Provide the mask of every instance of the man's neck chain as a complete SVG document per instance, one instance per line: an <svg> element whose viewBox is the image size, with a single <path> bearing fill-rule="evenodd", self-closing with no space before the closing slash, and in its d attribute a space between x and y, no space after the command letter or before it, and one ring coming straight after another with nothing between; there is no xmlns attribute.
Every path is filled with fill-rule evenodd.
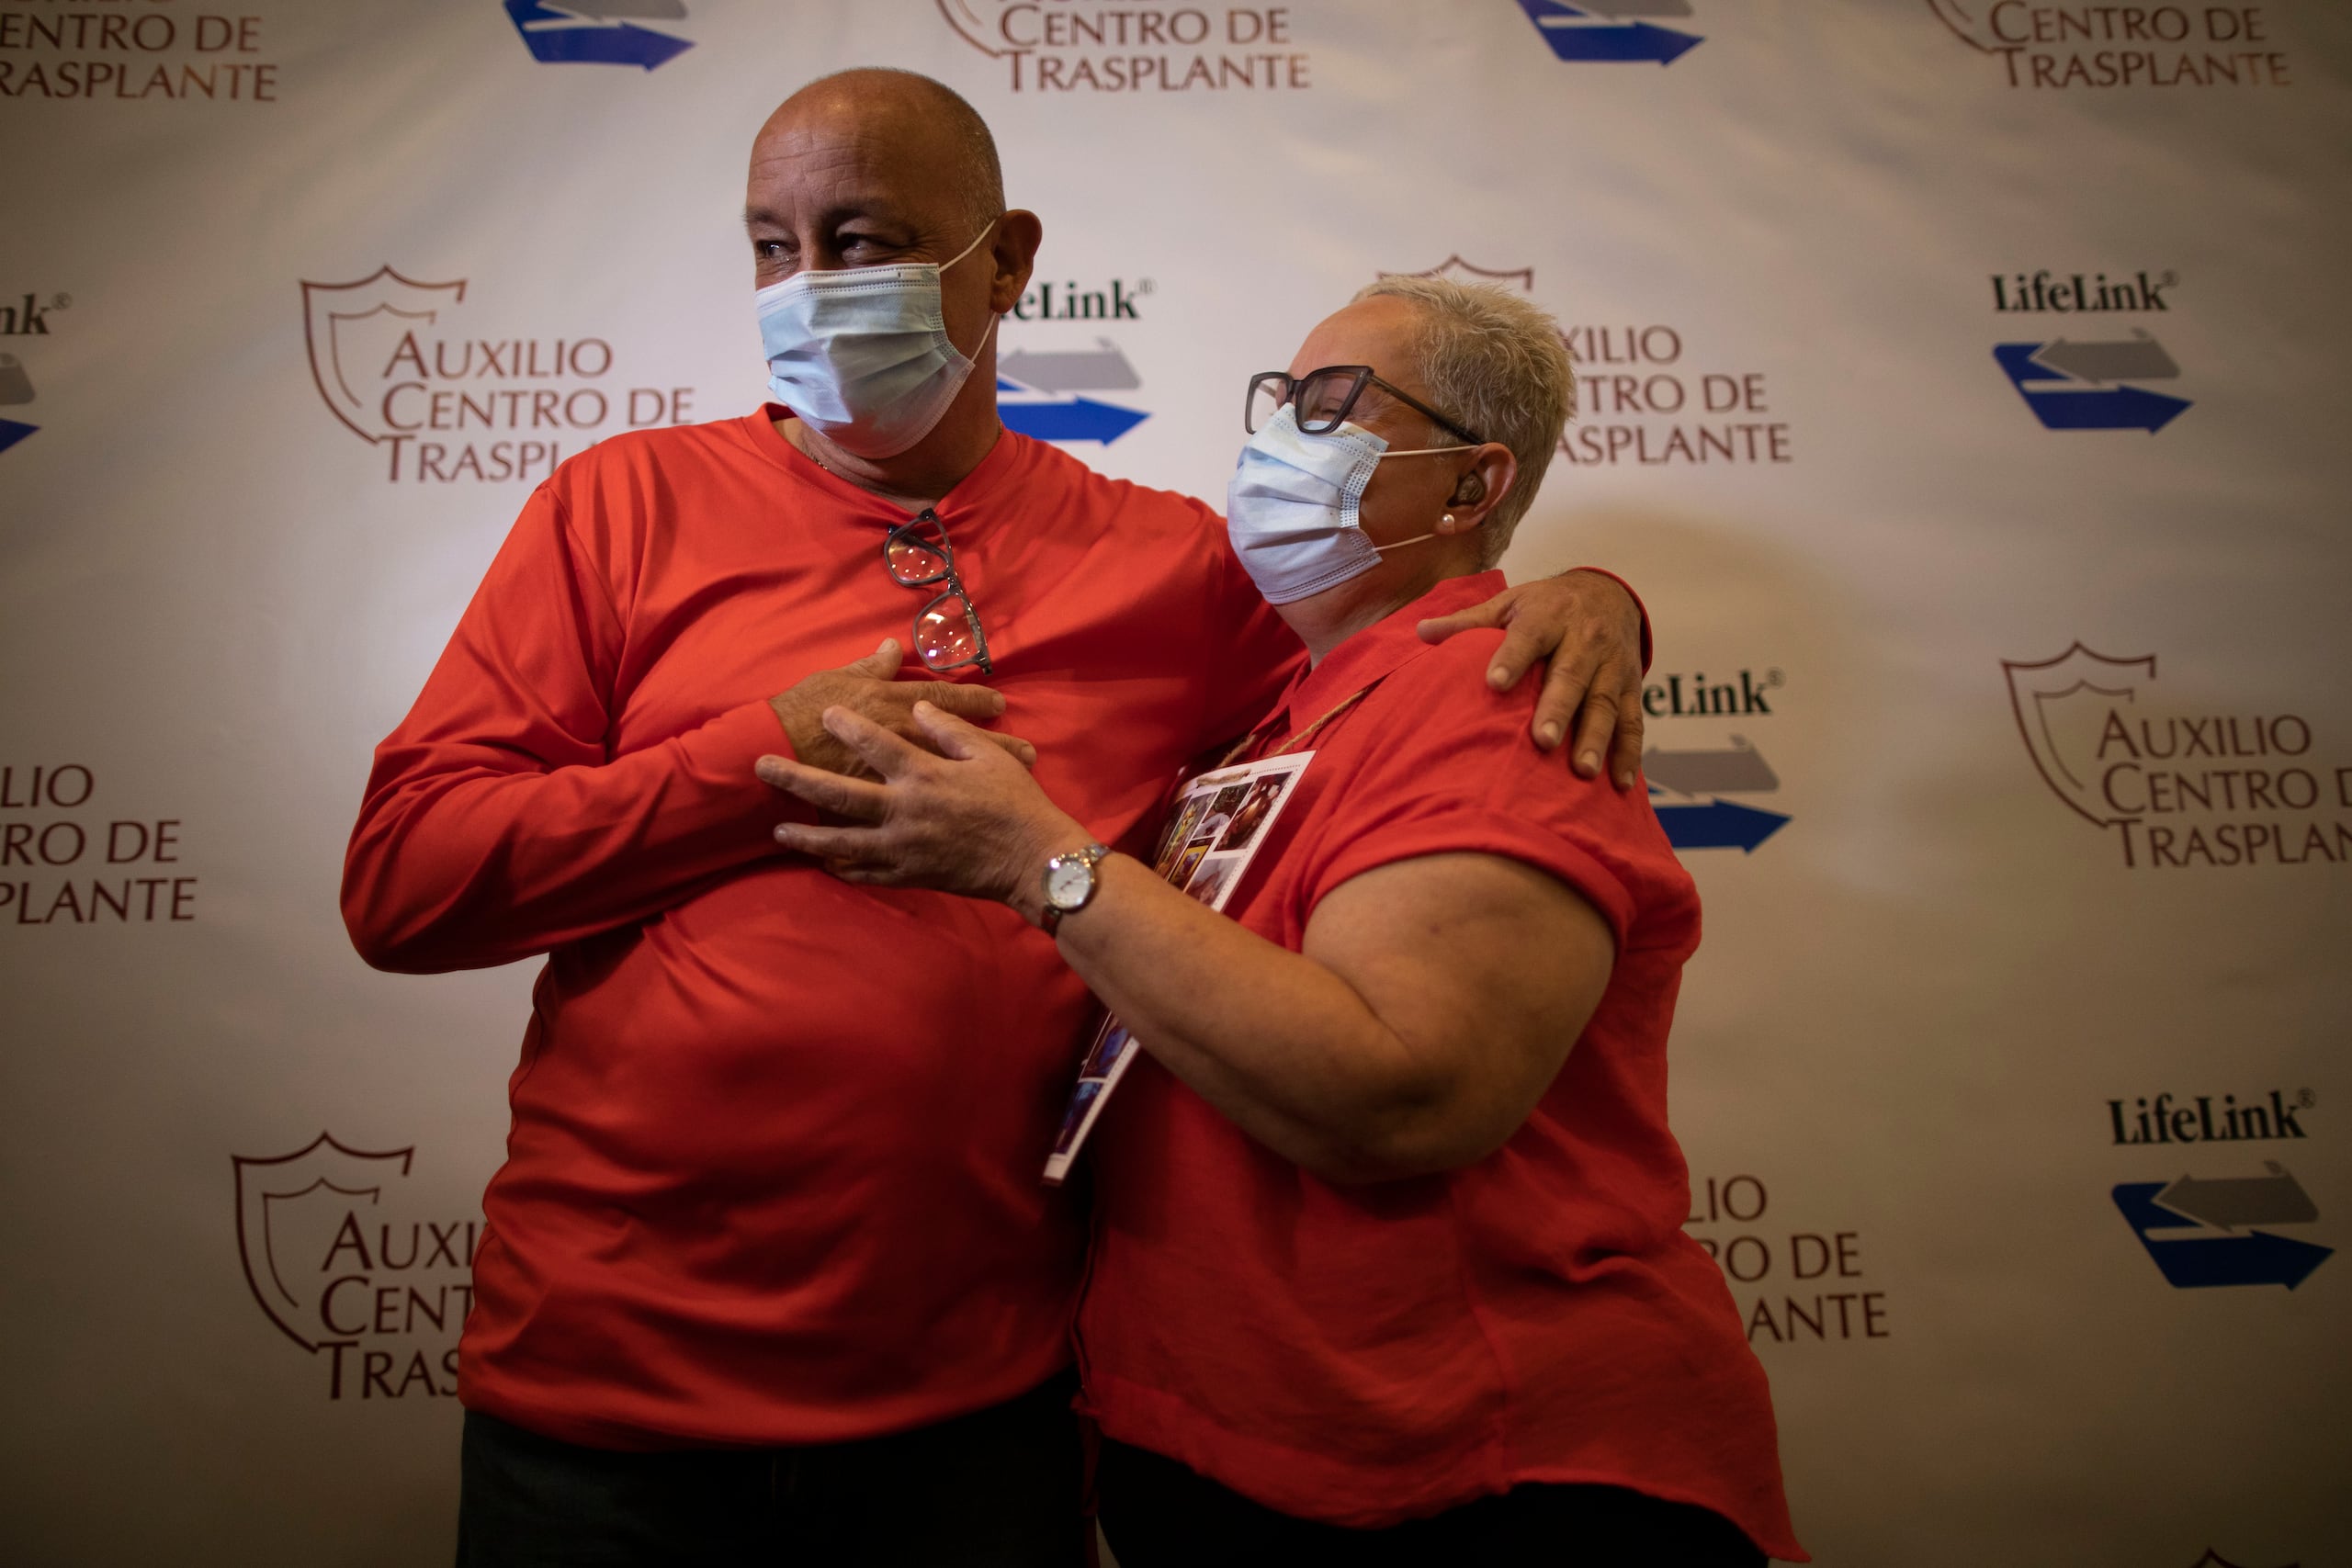
<svg viewBox="0 0 2352 1568"><path fill-rule="evenodd" d="M858 489L901 505L909 504L903 498L884 491L832 468L819 453L813 435L801 424L801 438L793 444L823 471ZM917 502L910 509L919 511L923 503Z"/></svg>
<svg viewBox="0 0 2352 1568"><path fill-rule="evenodd" d="M804 436L799 445L800 450L823 471L834 477L844 479L844 482L854 482L826 463L816 447L814 438L805 434L807 426L803 425Z"/></svg>

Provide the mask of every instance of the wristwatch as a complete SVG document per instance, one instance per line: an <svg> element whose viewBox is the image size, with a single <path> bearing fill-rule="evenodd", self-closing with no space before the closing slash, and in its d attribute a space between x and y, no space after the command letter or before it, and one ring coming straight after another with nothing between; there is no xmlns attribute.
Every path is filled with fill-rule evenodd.
<svg viewBox="0 0 2352 1568"><path fill-rule="evenodd" d="M1046 862L1042 874L1044 907L1040 921L1041 929L1050 935L1056 932L1063 917L1083 908L1093 898L1098 884L1096 866L1110 852L1106 845L1096 842L1072 853L1056 855Z"/></svg>

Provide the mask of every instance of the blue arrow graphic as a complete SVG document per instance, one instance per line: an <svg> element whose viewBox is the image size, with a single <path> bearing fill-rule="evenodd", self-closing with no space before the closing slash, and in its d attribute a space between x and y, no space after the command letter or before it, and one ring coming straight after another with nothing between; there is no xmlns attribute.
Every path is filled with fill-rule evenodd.
<svg viewBox="0 0 2352 1568"><path fill-rule="evenodd" d="M595 63L634 65L650 72L694 46L687 40L629 23L587 22L543 5L540 0L505 0L505 9L536 60L542 63Z"/></svg>
<svg viewBox="0 0 2352 1568"><path fill-rule="evenodd" d="M1993 355L2041 423L2052 430L2140 429L2154 434L2192 405L2188 400L2123 385L2104 390L2050 389L2068 386L2031 357L2046 345L2040 344L1996 344ZM2028 381L2041 384L2030 389Z"/></svg>
<svg viewBox="0 0 2352 1568"><path fill-rule="evenodd" d="M17 422L0 419L0 452L4 452L37 431L38 427Z"/></svg>
<svg viewBox="0 0 2352 1568"><path fill-rule="evenodd" d="M1566 62L1654 62L1665 66L1703 41L1702 38L1645 22L1574 24L1570 19L1588 15L1551 0L1520 0L1522 8L1546 39L1556 57Z"/></svg>
<svg viewBox="0 0 2352 1568"><path fill-rule="evenodd" d="M1080 396L1065 401L999 402L999 414L1006 426L1019 434L1047 442L1095 441L1108 446L1150 417L1144 412ZM1001 391L1009 384L1000 382Z"/></svg>
<svg viewBox="0 0 2352 1568"><path fill-rule="evenodd" d="M2166 1183L2122 1183L2112 1190L2113 1200L2169 1284L2177 1288L2274 1284L2293 1290L2331 1255L2333 1249L2256 1230L2239 1235L2199 1235L2168 1239L2152 1235L2151 1232L2201 1228L2158 1206L2154 1200Z"/></svg>
<svg viewBox="0 0 2352 1568"><path fill-rule="evenodd" d="M1749 854L1792 818L1787 816L1720 799L1702 805L1654 805L1654 811L1667 833L1670 845L1677 849L1739 848Z"/></svg>

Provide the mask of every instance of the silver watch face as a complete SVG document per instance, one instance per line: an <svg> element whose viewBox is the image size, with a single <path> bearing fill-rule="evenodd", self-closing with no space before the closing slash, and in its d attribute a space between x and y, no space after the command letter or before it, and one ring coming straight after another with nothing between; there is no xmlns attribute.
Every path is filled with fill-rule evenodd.
<svg viewBox="0 0 2352 1568"><path fill-rule="evenodd" d="M1093 868L1083 860L1074 857L1056 857L1046 869L1046 892L1048 901L1057 908L1067 910L1080 907L1087 897L1093 882Z"/></svg>

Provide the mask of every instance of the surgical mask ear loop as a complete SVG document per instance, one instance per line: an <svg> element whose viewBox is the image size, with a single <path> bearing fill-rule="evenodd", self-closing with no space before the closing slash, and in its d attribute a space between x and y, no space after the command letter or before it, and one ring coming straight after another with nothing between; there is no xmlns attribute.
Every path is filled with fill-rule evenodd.
<svg viewBox="0 0 2352 1568"><path fill-rule="evenodd" d="M1004 215L1001 213L989 220L973 240L954 258L939 265L942 273L969 256L978 246L981 241L990 233Z"/></svg>
<svg viewBox="0 0 2352 1568"><path fill-rule="evenodd" d="M969 244L957 256L939 265L941 273L967 258L992 231L1004 214L1001 213L988 222ZM1002 318L1002 313L991 310L989 323L973 351L965 356L976 367L981 354L986 348L996 326ZM948 344L951 350L954 346L951 338Z"/></svg>
<svg viewBox="0 0 2352 1568"><path fill-rule="evenodd" d="M1474 448L1464 443L1442 447L1385 451L1378 455L1376 462L1405 456L1430 455ZM1438 537L1438 533L1432 532L1387 545L1372 547L1375 553L1382 554ZM1454 521L1452 513L1446 513L1444 519L1448 524Z"/></svg>

